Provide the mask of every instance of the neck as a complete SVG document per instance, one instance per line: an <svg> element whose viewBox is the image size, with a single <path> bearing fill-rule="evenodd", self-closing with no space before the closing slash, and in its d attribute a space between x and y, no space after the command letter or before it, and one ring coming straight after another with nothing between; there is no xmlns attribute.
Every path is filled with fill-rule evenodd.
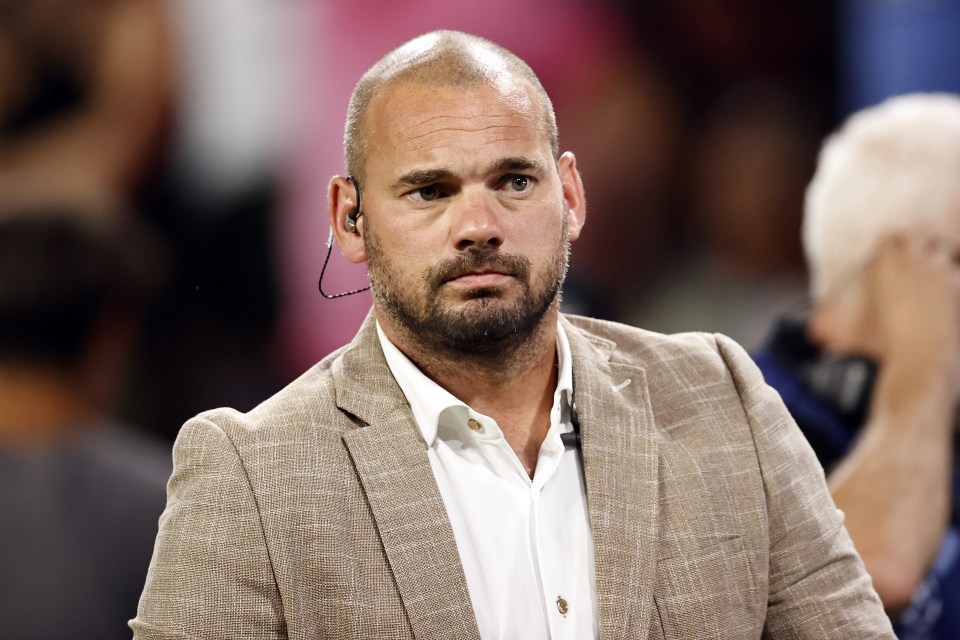
<svg viewBox="0 0 960 640"><path fill-rule="evenodd" d="M558 377L557 328L558 311L553 307L544 317L529 337L518 346L514 345L501 354L480 356L468 356L461 353L440 351L423 344L379 316L381 327L390 340L428 377L476 411L495 419L507 440L532 476L540 446L550 426L550 414Z"/></svg>

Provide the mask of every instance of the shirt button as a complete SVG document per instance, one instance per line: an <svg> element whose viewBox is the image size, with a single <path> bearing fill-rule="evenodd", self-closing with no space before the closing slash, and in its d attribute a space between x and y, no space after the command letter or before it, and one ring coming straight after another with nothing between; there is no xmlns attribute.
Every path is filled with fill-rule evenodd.
<svg viewBox="0 0 960 640"><path fill-rule="evenodd" d="M481 423L471 417L468 421L468 425L470 429L476 432L481 433L484 431L484 427Z"/></svg>
<svg viewBox="0 0 960 640"><path fill-rule="evenodd" d="M562 596L558 596L556 602L557 607L560 614L565 617L569 610L569 604Z"/></svg>

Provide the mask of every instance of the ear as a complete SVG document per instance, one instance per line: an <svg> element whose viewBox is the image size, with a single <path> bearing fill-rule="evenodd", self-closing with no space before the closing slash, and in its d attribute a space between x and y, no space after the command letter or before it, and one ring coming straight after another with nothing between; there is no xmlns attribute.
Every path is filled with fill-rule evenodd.
<svg viewBox="0 0 960 640"><path fill-rule="evenodd" d="M363 214L358 218L355 231L349 231L346 226L348 214L352 212L357 206L357 195L355 185L344 176L335 176L330 182L328 192L328 205L331 230L344 256L354 264L366 261L366 252L362 234L363 222Z"/></svg>
<svg viewBox="0 0 960 640"><path fill-rule="evenodd" d="M562 154L558 162L558 168L568 220L568 236L570 241L576 240L579 236L586 219L586 202L584 189L581 177L577 169L574 154L568 151Z"/></svg>

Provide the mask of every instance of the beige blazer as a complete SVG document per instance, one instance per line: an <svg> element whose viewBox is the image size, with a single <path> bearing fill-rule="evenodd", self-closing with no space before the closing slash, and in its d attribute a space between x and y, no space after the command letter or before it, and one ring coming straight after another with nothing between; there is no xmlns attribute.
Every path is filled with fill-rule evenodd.
<svg viewBox="0 0 960 640"><path fill-rule="evenodd" d="M690 334L669 337L600 321L565 316L572 356L590 520L595 547L596 585L601 636L605 639L893 638L892 630L826 488L821 467L777 396L740 348L722 336ZM371 315L351 344L333 353L271 399L245 414L227 408L204 413L185 424L174 447L174 471L145 588L132 628L139 639L182 638L378 638L459 639L479 637L453 534L414 418L382 355Z"/></svg>

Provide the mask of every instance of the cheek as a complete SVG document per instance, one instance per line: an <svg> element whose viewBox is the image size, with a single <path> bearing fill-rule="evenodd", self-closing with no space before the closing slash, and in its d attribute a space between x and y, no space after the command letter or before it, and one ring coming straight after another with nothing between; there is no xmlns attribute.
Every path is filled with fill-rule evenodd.
<svg viewBox="0 0 960 640"><path fill-rule="evenodd" d="M541 216L539 220L526 225L522 232L527 244L539 253L548 253L552 255L560 244L564 233L565 218L552 211L549 215ZM567 232L569 236L569 226Z"/></svg>
<svg viewBox="0 0 960 640"><path fill-rule="evenodd" d="M421 226L415 229L399 231L393 246L397 260L403 262L405 271L421 274L430 268L445 260L452 258L456 252L453 248L449 226L442 223Z"/></svg>

